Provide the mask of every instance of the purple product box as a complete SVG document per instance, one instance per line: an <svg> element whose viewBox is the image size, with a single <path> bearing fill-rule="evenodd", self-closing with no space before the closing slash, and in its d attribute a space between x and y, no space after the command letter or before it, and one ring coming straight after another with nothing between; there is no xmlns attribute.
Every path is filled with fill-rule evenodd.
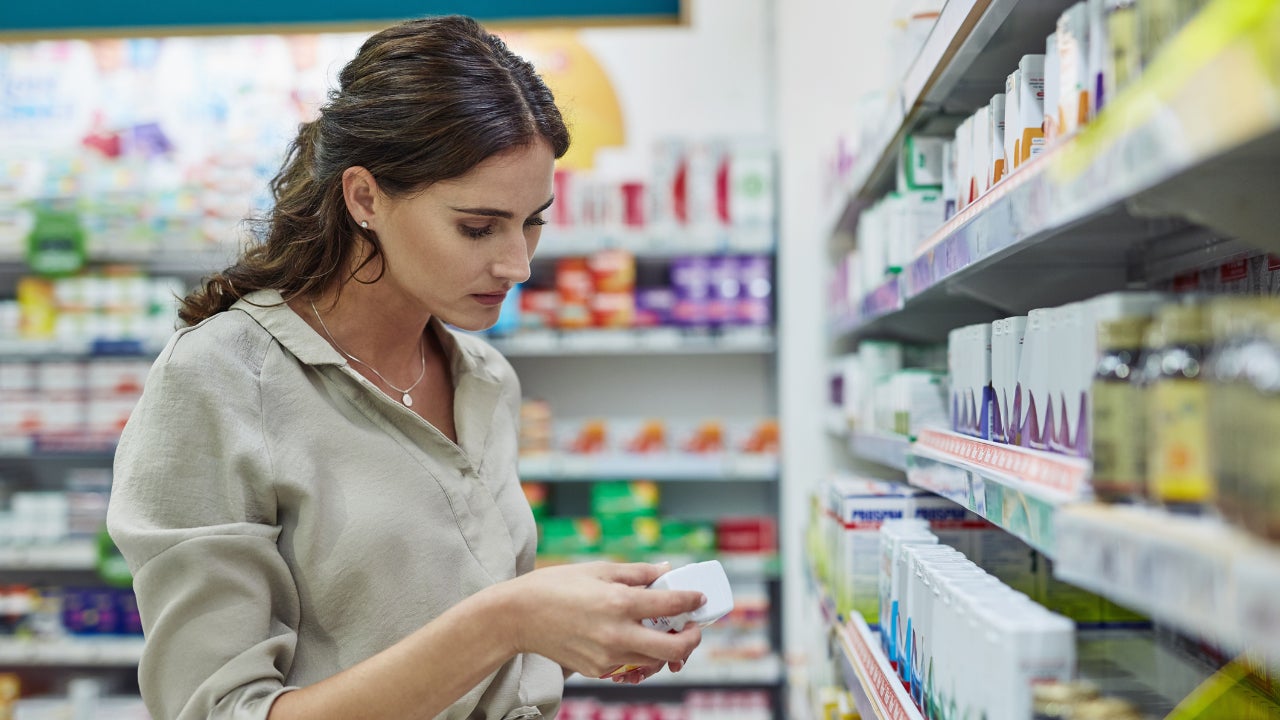
<svg viewBox="0 0 1280 720"><path fill-rule="evenodd" d="M676 299L672 314L673 324L683 327L705 327L709 325L709 310L711 287L710 262L708 257L678 257L672 260L670 268L671 283Z"/></svg>
<svg viewBox="0 0 1280 720"><path fill-rule="evenodd" d="M772 270L772 258L767 255L744 255L737 258L737 267L740 292L733 317L733 324L747 326L768 326L772 324L773 289Z"/></svg>
<svg viewBox="0 0 1280 720"><path fill-rule="evenodd" d="M730 325L735 324L738 306L742 295L738 259L732 256L717 256L709 258L708 268L710 285L710 294L708 304L708 321L713 326Z"/></svg>
<svg viewBox="0 0 1280 720"><path fill-rule="evenodd" d="M635 292L635 326L640 327L653 327L666 326L673 323L673 313L677 300L675 291L667 286L659 288L638 288Z"/></svg>

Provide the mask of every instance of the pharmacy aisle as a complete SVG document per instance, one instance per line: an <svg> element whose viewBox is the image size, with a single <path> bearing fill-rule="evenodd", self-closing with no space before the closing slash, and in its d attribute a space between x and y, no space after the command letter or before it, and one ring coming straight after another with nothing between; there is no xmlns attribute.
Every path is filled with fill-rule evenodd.
<svg viewBox="0 0 1280 720"><path fill-rule="evenodd" d="M1273 402L1280 325L1275 158L1280 157L1280 2L1121 0L902 3L894 25L915 48L887 88L865 98L853 150L838 149L830 178L839 189L827 229L828 365L821 416L832 468L807 494L807 694L791 706L798 716L904 718L1242 718L1280 715L1280 551L1274 543L1276 485L1269 453L1280 412Z"/></svg>

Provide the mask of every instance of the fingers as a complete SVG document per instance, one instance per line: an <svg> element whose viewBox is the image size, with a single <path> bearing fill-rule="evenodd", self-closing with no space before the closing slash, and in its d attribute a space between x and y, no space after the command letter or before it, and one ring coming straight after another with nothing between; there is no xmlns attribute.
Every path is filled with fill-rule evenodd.
<svg viewBox="0 0 1280 720"><path fill-rule="evenodd" d="M707 600L703 594L695 591L659 590L648 590L643 593L637 593L635 600L639 617L673 616L692 612L702 606Z"/></svg>
<svg viewBox="0 0 1280 720"><path fill-rule="evenodd" d="M627 585L641 587L649 585L661 575L670 570L670 563L654 563L606 563L604 577L609 580Z"/></svg>
<svg viewBox="0 0 1280 720"><path fill-rule="evenodd" d="M657 632L639 625L625 639L628 649L636 653L661 661L683 663L701 642L701 628L691 622L680 633L665 633Z"/></svg>

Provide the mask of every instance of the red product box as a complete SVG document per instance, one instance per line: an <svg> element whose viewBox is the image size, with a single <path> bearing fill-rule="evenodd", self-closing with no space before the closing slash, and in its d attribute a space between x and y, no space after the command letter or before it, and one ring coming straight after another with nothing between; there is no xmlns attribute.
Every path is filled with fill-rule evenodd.
<svg viewBox="0 0 1280 720"><path fill-rule="evenodd" d="M777 550L777 532L775 519L766 516L752 517L720 518L716 523L716 531L718 551L728 553L771 553Z"/></svg>
<svg viewBox="0 0 1280 720"><path fill-rule="evenodd" d="M595 292L630 293L634 292L636 281L636 263L634 255L626 250L612 249L596 252L585 260L592 278L592 286Z"/></svg>
<svg viewBox="0 0 1280 720"><path fill-rule="evenodd" d="M520 323L523 329L545 329L557 327L560 306L558 294L556 290L533 288L524 288L520 294Z"/></svg>

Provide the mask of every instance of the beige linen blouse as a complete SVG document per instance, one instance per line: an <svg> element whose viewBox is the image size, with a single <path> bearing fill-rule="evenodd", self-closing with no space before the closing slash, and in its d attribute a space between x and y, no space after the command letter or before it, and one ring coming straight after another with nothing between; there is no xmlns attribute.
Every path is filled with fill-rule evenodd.
<svg viewBox="0 0 1280 720"><path fill-rule="evenodd" d="M261 720L278 694L325 679L392 645L475 591L533 569L536 527L517 478L518 380L509 364L483 340L430 323L442 338L454 372L457 445L360 375L273 291L259 291L201 324L178 331L155 362L116 455L108 528L132 568L146 639L138 677L145 702L155 719ZM450 720L510 720L555 716L563 689L561 667L540 655L515 657L438 717Z"/></svg>

